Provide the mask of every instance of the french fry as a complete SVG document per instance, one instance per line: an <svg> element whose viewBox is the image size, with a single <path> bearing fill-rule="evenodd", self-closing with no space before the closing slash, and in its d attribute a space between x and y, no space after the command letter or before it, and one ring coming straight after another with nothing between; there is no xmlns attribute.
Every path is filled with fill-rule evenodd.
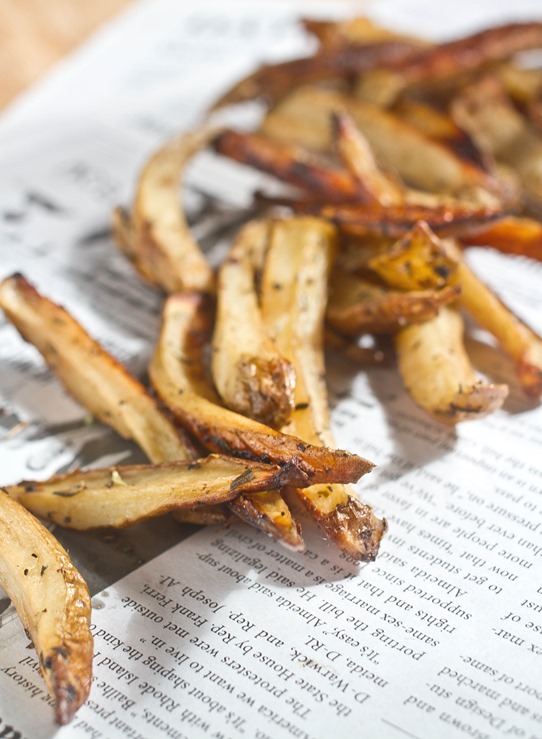
<svg viewBox="0 0 542 739"><path fill-rule="evenodd" d="M401 239L390 248L382 251L369 259L367 266L381 278L388 286L401 290L440 289L449 284L453 275L457 268L457 262L450 255L446 248L430 229L424 221L418 221L414 227Z"/></svg>
<svg viewBox="0 0 542 739"><path fill-rule="evenodd" d="M368 44L358 43L348 44L322 51L310 57L296 59L285 62L263 66L243 79L225 92L210 108L214 111L225 106L262 97L271 102L278 100L294 87L305 83L328 79L339 79L374 68L387 59L402 60L411 55L417 46L410 41L393 38Z"/></svg>
<svg viewBox="0 0 542 739"><path fill-rule="evenodd" d="M460 239L464 246L486 246L491 247L504 253L525 256L542 262L542 224L538 221L528 218L521 218L509 216L487 227L468 234Z"/></svg>
<svg viewBox="0 0 542 739"><path fill-rule="evenodd" d="M399 368L404 384L414 401L432 416L445 423L451 424L483 417L501 407L508 394L508 386L489 384L477 378L463 345L463 322L459 313L452 308L442 307L436 317L426 322L407 327L395 334L395 343L397 351Z"/></svg>
<svg viewBox="0 0 542 739"><path fill-rule="evenodd" d="M369 206L354 204L336 205L308 206L311 211L334 223L347 234L357 236L373 234L386 238L399 238L422 221L438 236L462 236L473 231L477 231L486 225L502 218L505 214L500 208L482 207L475 208L461 204L433 207L405 203L401 205L385 207L379 205Z"/></svg>
<svg viewBox="0 0 542 739"><path fill-rule="evenodd" d="M208 385L190 371L190 364L185 364L185 357L190 362L194 351L189 345L197 341L205 321L201 318L202 300L198 295L179 294L169 297L164 306L162 326L150 368L151 380L158 394L177 419L197 437L204 446L210 450L285 466L285 478L289 477L289 484L300 485L329 481L353 482L372 467L371 463L362 458L344 451L317 447L302 442L299 438L278 432L262 424L220 407L209 391Z"/></svg>
<svg viewBox="0 0 542 739"><path fill-rule="evenodd" d="M127 439L133 439L153 462L191 459L193 453L191 445L182 432L171 421L141 384L95 340L90 337L79 323L65 310L42 295L21 275L13 275L0 282L0 306L25 340L36 347L69 393L95 416Z"/></svg>
<svg viewBox="0 0 542 739"><path fill-rule="evenodd" d="M214 288L214 276L211 268L189 230L179 197L178 190L187 164L196 153L206 146L216 134L216 130L204 129L177 137L160 148L149 160L141 173L130 216L120 209L115 210L113 221L113 232L122 250L144 278L168 292L182 290L212 292Z"/></svg>
<svg viewBox="0 0 542 739"><path fill-rule="evenodd" d="M456 98L453 107L453 113L459 123L467 129L482 148L489 152L497 161L510 167L519 176L526 205L542 213L542 139L531 125L515 108L495 78L487 78L464 91Z"/></svg>
<svg viewBox="0 0 542 739"><path fill-rule="evenodd" d="M542 338L537 334L509 309L491 289L475 274L461 257L458 249L454 249L453 244L449 244L450 251L458 260L458 267L454 280L461 288L459 302L478 324L493 335L506 353L516 362L516 370L519 382L526 394L539 399L542 395Z"/></svg>
<svg viewBox="0 0 542 739"><path fill-rule="evenodd" d="M330 297L326 316L329 323L333 328L346 336L359 336L365 333L394 333L408 325L429 320L435 317L441 307L457 300L461 289L457 286L449 286L439 290L415 290L404 292L377 285L373 282L336 269L332 277L330 288Z"/></svg>
<svg viewBox="0 0 542 739"><path fill-rule="evenodd" d="M430 90L462 80L468 75L492 64L508 59L518 52L542 46L542 23L530 22L526 23L511 23L486 29L465 37L422 50L408 59L396 61L392 59L382 65L388 73L389 79L385 85L388 95L379 98L380 104L390 104L398 95L407 91Z"/></svg>
<svg viewBox="0 0 542 739"><path fill-rule="evenodd" d="M303 146L316 152L328 152L332 145L331 114L337 111L346 111L367 139L377 158L386 167L397 172L408 185L435 193L448 193L467 200L494 206L498 205L498 198L489 191L495 186L495 179L481 168L463 160L439 142L429 139L418 130L395 115L375 105L335 91L306 86L298 89L288 95L266 114L260 128L261 133L277 141L294 146Z"/></svg>
<svg viewBox="0 0 542 739"><path fill-rule="evenodd" d="M192 462L171 462L154 465L138 465L74 471L54 477L44 482L25 481L17 485L5 486L2 490L34 514L67 528L82 530L104 527L125 527L175 510L224 503L241 494L258 492L280 484L283 473L280 467L215 455Z"/></svg>
<svg viewBox="0 0 542 739"><path fill-rule="evenodd" d="M316 219L298 218L276 223L273 230L262 282L262 310L264 318L281 351L290 358L296 369L295 410L288 428L310 443L335 446L331 429L325 381L323 350L323 323L327 297L327 282L336 246L336 235L329 225ZM312 485L297 492L308 511L330 539L356 560L371 561L376 557L381 538L386 529L386 523L375 516L370 507L360 502L352 489L342 484Z"/></svg>
<svg viewBox="0 0 542 739"><path fill-rule="evenodd" d="M324 197L331 202L339 200L363 200L365 194L360 184L345 171L338 168L324 165L315 157L297 147L289 146L258 134L236 131L229 129L220 134L213 140L213 147L219 153L241 163L253 166L299 188Z"/></svg>
<svg viewBox="0 0 542 739"><path fill-rule="evenodd" d="M355 125L351 117L346 112L333 112L332 117L332 128L335 145L342 161L353 177L360 181L365 191L373 198L375 202L385 207L402 203L404 199L403 191L405 187L390 173L384 173L377 163L371 148L367 140Z"/></svg>
<svg viewBox="0 0 542 739"><path fill-rule="evenodd" d="M255 274L268 238L269 224L264 221L256 221L248 224L240 231L229 254L220 268L217 291L217 312L213 334L211 366L215 385L225 405L231 409L272 426L279 427L287 422L293 409L295 374L291 363L282 357L269 337L261 317L255 285Z"/></svg>
<svg viewBox="0 0 542 739"><path fill-rule="evenodd" d="M54 702L55 720L60 725L68 724L88 696L92 678L93 639L90 629L91 604L87 586L66 552L45 527L18 503L0 491L0 584L12 601L23 625L30 637L38 654L40 670Z"/></svg>

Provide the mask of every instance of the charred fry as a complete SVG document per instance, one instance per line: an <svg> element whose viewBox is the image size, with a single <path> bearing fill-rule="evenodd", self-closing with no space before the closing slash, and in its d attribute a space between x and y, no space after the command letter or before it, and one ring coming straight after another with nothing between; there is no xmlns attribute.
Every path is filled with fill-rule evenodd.
<svg viewBox="0 0 542 739"><path fill-rule="evenodd" d="M88 588L66 552L45 527L18 503L0 490L0 585L12 600L23 625L30 637L38 654L40 669L54 702L56 723L63 725L69 723L78 709L88 697L92 678L93 639L90 629L91 604Z"/></svg>
<svg viewBox="0 0 542 739"><path fill-rule="evenodd" d="M253 166L277 177L283 181L324 197L329 201L346 200L352 199L357 200L363 199L364 194L360 184L343 170L323 165L317 159L298 148L289 146L258 134L226 130L215 138L213 145L217 152L241 163Z"/></svg>
<svg viewBox="0 0 542 739"><path fill-rule="evenodd" d="M378 206L348 205L334 205L312 206L310 210L333 222L348 234L359 236L375 233L382 237L400 237L413 228L418 222L423 221L437 236L463 236L503 217L503 210L483 207L474 208L461 205L432 207L410 204L386 207Z"/></svg>

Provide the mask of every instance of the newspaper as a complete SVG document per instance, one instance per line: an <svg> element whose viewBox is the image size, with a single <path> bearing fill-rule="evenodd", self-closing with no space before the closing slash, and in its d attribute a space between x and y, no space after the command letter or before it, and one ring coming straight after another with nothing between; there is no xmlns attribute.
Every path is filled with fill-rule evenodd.
<svg viewBox="0 0 542 739"><path fill-rule="evenodd" d="M243 524L192 532L171 520L159 520L114 534L79 534L52 527L89 582L93 594L94 676L91 697L68 728L54 727L50 700L37 669L37 659L7 598L0 598L0 736L21 739L57 737L225 737L323 737L334 736L401 737L542 737L542 462L542 410L517 389L512 364L480 333L468 345L478 367L490 367L492 380L511 383L506 407L489 418L450 429L430 420L408 400L395 368L363 370L335 362L327 373L338 445L373 459L379 466L359 484L359 493L391 524L377 562L357 567L306 525L307 551L294 555ZM359 4L251 2L181 4L172 0L137 3L18 102L0 121L3 146L0 156L0 277L21 270L47 295L68 307L87 329L138 376L143 378L156 334L161 296L138 278L110 241L109 219L112 206L130 201L137 171L150 151L169 134L196 124L209 101L254 64L308 52L312 45L299 30L298 16L359 12ZM43 478L77 466L127 463L143 459L134 447L94 422L63 391L32 348L1 318L0 329L1 405L0 484ZM193 226L214 259L239 222L248 217L254 176L209 155L200 158L185 182ZM442 39L512 17L508 2L454 3L441 7L422 1L384 1L362 6L374 19L407 31ZM535 330L542 333L542 265L477 249L468 256L477 270ZM542 17L539 2L515 2L513 19Z"/></svg>

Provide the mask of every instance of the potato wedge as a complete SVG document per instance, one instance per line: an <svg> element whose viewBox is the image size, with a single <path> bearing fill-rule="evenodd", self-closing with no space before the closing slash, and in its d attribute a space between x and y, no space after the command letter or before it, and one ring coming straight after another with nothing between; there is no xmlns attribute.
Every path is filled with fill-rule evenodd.
<svg viewBox="0 0 542 739"><path fill-rule="evenodd" d="M179 294L169 297L164 306L162 326L153 358L149 369L152 382L158 394L177 419L199 439L202 444L210 450L250 459L254 459L284 466L284 477L295 485L334 481L353 482L373 466L367 460L344 451L311 446L292 436L283 434L255 421L220 407L204 381L191 371L193 351L189 344L199 341L205 322L201 315L202 298L194 294Z"/></svg>
<svg viewBox="0 0 542 739"><path fill-rule="evenodd" d="M25 481L17 485L5 486L2 490L35 514L67 528L82 530L104 527L125 527L175 510L228 502L240 494L258 492L281 484L283 473L280 467L215 455L191 462L171 462L154 465L137 465L99 469L79 470L56 476L44 482Z"/></svg>
<svg viewBox="0 0 542 739"><path fill-rule="evenodd" d="M373 282L344 272L336 268L331 280L330 297L326 315L327 320L331 326L342 334L353 337L368 333L384 334L393 333L409 325L430 320L437 315L441 306L456 302L460 292L459 286L449 286L439 290L416 290L404 292L377 285Z"/></svg>
<svg viewBox="0 0 542 739"><path fill-rule="evenodd" d="M208 145L209 141L216 136L217 130L202 129L191 133L184 134L168 142L151 157L141 172L130 217L120 209L115 210L113 221L113 232L122 250L144 278L168 292L182 290L212 292L214 288L214 276L211 268L189 230L178 193L186 165L195 154Z"/></svg>
<svg viewBox="0 0 542 739"><path fill-rule="evenodd" d="M437 420L450 424L483 417L501 407L508 394L508 386L489 384L477 378L463 345L463 321L459 313L452 308L442 307L436 317L426 322L410 326L398 332L395 337L399 368L405 386L414 401Z"/></svg>
<svg viewBox="0 0 542 739"><path fill-rule="evenodd" d="M268 335L261 316L256 289L255 278L260 256L266 245L270 224L264 221L253 221L241 229L229 254L220 268L217 291L217 311L213 335L211 368L215 385L226 406L235 411L273 427L280 427L288 421L294 406L295 373L291 364L278 351Z"/></svg>
<svg viewBox="0 0 542 739"><path fill-rule="evenodd" d="M327 298L327 283L336 247L336 233L327 223L306 217L275 222L262 281L262 313L271 333L280 349L294 364L297 378L295 392L296 408L287 429L313 444L334 446L325 381L323 349L323 324ZM351 488L340 484L327 484L298 489L297 494L313 518L331 540L356 560L371 561L376 557L381 538L386 529L386 523L375 516L370 507L360 502Z"/></svg>
<svg viewBox="0 0 542 739"><path fill-rule="evenodd" d="M66 552L46 528L17 502L0 490L0 585L12 600L23 626L31 638L39 658L40 669L54 702L55 720L60 726L69 723L78 709L88 697L92 678L93 641L90 629L91 606L88 588Z"/></svg>
<svg viewBox="0 0 542 739"><path fill-rule="evenodd" d="M70 394L96 417L113 428L124 438L133 439L153 462L192 459L192 446L181 431L177 429L142 385L116 360L101 347L68 312L42 295L21 275L16 274L0 282L0 306L25 340L34 345Z"/></svg>
<svg viewBox="0 0 542 739"><path fill-rule="evenodd" d="M457 268L457 261L453 259L445 247L423 220L419 221L407 234L390 248L370 258L367 266L380 277L386 285L401 290L415 290L440 289L451 283L451 279Z"/></svg>

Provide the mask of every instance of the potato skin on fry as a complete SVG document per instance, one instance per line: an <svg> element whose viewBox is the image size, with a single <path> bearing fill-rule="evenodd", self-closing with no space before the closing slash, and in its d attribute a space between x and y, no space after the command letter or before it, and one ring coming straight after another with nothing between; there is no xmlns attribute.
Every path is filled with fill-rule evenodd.
<svg viewBox="0 0 542 739"><path fill-rule="evenodd" d="M92 676L93 641L90 626L91 605L88 588L66 552L45 527L18 503L0 489L0 585L12 600L23 625L30 635L38 654L40 669L55 704L55 721L61 725L69 723L78 709L88 697Z"/></svg>

